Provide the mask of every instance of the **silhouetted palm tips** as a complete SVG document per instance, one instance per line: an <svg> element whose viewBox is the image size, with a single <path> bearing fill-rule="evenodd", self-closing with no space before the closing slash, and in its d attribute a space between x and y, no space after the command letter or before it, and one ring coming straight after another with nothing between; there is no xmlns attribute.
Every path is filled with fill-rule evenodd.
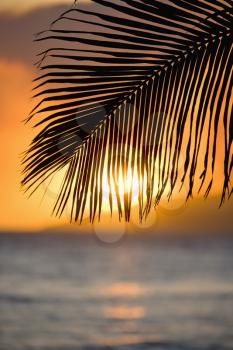
<svg viewBox="0 0 233 350"><path fill-rule="evenodd" d="M102 215L104 188L108 187L108 205L110 211L114 210L114 202L120 218L130 221L134 191L133 182L137 183L137 196L140 219L146 218L152 207L157 205L164 196L170 198L175 190L183 187L187 189L187 199L200 190L207 197L215 180L220 182L220 177L216 169L222 166L222 194L221 203L233 193L231 180L233 164L232 69L232 0L93 0L87 4L79 2L53 22L49 30L37 35L36 41L46 45L39 57L38 67L41 73L35 81L36 98L40 98L28 119L34 121L39 130L24 158L24 186L32 192L49 177L66 168L64 179L61 187L58 191L54 211L56 215L61 216L70 200L70 219L81 222L87 210L91 222ZM122 194L119 187L120 178L124 189Z"/></svg>

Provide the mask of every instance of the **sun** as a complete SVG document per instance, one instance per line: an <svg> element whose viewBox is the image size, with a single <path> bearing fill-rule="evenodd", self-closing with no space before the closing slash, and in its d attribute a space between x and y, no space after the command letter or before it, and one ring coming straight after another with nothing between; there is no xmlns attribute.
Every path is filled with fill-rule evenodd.
<svg viewBox="0 0 233 350"><path fill-rule="evenodd" d="M138 204L138 194L140 190L140 182L136 173L136 169L133 170L130 168L127 169L124 175L122 171L123 170L119 171L119 175L117 179L114 180L113 176L110 176L110 179L108 179L107 171L106 167L103 176L102 180L103 194L103 209L105 212L109 211L109 200L110 194L112 197L113 207L113 211L117 210L117 192L123 204L124 200L124 196L131 196L131 205L134 207Z"/></svg>
<svg viewBox="0 0 233 350"><path fill-rule="evenodd" d="M150 213L153 223L156 215L153 209L153 199L156 195L156 183L158 184L159 175L155 168L154 175L154 180L155 184L152 195L151 208L151 213L148 212L143 220L139 218L139 206L140 196L146 203L147 197L147 178L146 171L144 171L144 178L138 174L136 166L133 168L129 166L124 170L121 166L117 172L113 172L111 168L109 172L107 166L107 160L104 165L102 178L99 181L99 186L102 190L102 200L101 209L105 224L110 219L108 229L112 222L117 224L118 220L122 221L127 204L130 205L130 214L126 221L130 221L142 224L147 221L150 226ZM63 168L62 170L56 173L41 185L43 201L51 205L51 201L56 202L64 179L66 175L67 168ZM185 196L176 189L174 193L171 201L166 200L169 193L169 186L167 185L164 192L164 196L161 201L160 205L163 211L176 211L182 207L185 202ZM76 204L74 196L70 196L68 199L65 207L62 216L66 221L70 221L70 216L73 211L73 218L74 220ZM90 223L90 199L91 193L89 187L88 191L86 204L82 220L83 223L88 224ZM72 193L76 193L75 182L72 183ZM122 214L119 216L119 205L121 206ZM141 203L143 209L145 207L145 203ZM95 221L99 221L98 216Z"/></svg>

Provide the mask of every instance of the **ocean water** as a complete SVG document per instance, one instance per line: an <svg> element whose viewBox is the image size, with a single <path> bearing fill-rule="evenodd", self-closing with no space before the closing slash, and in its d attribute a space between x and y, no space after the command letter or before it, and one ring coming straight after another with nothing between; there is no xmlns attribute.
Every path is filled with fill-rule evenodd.
<svg viewBox="0 0 233 350"><path fill-rule="evenodd" d="M214 350L233 349L233 237L174 237L128 236L116 245L102 244L93 235L82 236L67 234L37 234L32 236L23 234L0 234L0 350L129 350L133 349L149 350L153 349L164 350L186 350L203 349Z"/></svg>

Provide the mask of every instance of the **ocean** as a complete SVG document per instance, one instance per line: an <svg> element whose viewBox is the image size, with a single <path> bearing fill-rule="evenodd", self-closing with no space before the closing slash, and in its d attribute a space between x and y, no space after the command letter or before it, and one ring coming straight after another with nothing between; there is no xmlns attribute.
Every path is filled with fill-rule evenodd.
<svg viewBox="0 0 233 350"><path fill-rule="evenodd" d="M68 233L43 233L34 235L22 234L0 234L0 350L150 350L155 349L160 350L218 350L233 349L233 236L190 236L184 237L141 235L128 235L116 244L105 244L92 235L76 235Z"/></svg>

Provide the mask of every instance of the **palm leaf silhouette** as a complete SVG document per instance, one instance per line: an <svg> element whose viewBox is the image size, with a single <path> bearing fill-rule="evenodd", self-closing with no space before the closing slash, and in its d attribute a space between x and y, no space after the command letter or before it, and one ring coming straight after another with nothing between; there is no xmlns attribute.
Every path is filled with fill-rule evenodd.
<svg viewBox="0 0 233 350"><path fill-rule="evenodd" d="M26 189L34 192L40 184L63 168L67 169L54 209L55 214L60 216L71 199L71 220L82 220L85 209L89 207L91 221L101 214L103 198L103 176L106 171L109 189L109 209L113 209L113 192L116 197L119 216L129 222L132 202L132 185L128 181L129 172L135 170L139 185L138 196L140 220L148 215L152 205L157 205L168 188L170 198L176 186L187 185L187 199L192 196L194 191L203 189L207 197L213 184L219 140L224 154L223 166L224 174L221 203L232 194L233 189L230 180L233 166L232 67L232 0L93 0L88 8L77 4L54 21L49 30L38 34L36 41L50 45L40 55L38 64L41 74L35 81L36 98L40 99L28 118L34 120L41 129L33 141L23 160L25 177L22 182ZM118 183L121 175L126 190L123 196L119 193ZM182 155L185 162L181 170L179 163Z"/></svg>

